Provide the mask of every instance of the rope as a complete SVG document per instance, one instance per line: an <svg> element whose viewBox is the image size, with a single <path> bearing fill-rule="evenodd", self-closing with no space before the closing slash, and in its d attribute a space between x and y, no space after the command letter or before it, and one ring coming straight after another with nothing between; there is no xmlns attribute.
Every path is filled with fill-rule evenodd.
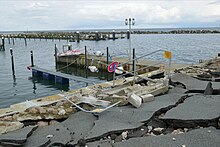
<svg viewBox="0 0 220 147"><path fill-rule="evenodd" d="M66 68L71 65L75 63L77 60L76 58L74 61L67 65L56 70L58 71L62 69Z"/></svg>

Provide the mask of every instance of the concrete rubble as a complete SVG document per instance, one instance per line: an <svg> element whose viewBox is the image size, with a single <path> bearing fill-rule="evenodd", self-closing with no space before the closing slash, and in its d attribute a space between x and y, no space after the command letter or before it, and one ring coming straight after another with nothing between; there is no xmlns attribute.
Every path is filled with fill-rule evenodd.
<svg viewBox="0 0 220 147"><path fill-rule="evenodd" d="M149 80L150 74L144 75L144 78L137 80L135 85L132 85L133 78L127 78L126 81L122 80L117 80L114 88L111 82L84 88L67 93L63 93L53 97L49 97L46 102L42 99L15 105L10 108L2 110L0 128L1 132L0 139L0 146L89 146L111 146L115 147L128 146L180 146L184 147L191 146L219 146L220 142L219 138L220 132L220 94L218 91L220 87L220 82L204 80L195 77L196 74L183 73L188 68L178 70L178 73L173 73L169 82L164 78L157 78ZM66 96L74 103L87 110L91 110L96 107L107 107L118 101L122 102L117 106L113 107L101 113L87 113L80 111L62 97ZM19 124L14 128L7 131L2 129L9 122ZM202 64L200 69L209 67L214 69L217 64L213 61L208 64ZM22 107L15 111L15 106ZM215 79L220 78L215 75ZM216 72L217 69L211 73ZM152 75L160 73L158 72Z"/></svg>

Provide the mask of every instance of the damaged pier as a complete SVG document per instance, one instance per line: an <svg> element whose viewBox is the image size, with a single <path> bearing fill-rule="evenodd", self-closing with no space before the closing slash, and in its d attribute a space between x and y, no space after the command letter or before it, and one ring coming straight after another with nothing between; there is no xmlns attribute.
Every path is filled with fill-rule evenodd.
<svg viewBox="0 0 220 147"><path fill-rule="evenodd" d="M86 146L90 147L105 146L120 147L149 146L156 147L160 146L173 147L179 146L184 147L193 146L210 147L218 147L220 143L219 137L220 135L220 82L197 79L198 75L204 74L208 72L206 69L211 69L210 73L216 72L220 72L215 65L219 65L220 60L218 57L216 60L207 64L199 65L200 70L194 71L198 68L188 67L177 69L172 73L171 80L168 86L168 81L166 77L154 78L163 71L158 70L140 75L142 78L137 78L133 86L133 77L116 80L114 88L112 82L108 82L94 85L84 88L60 94L13 105L9 108L0 110L0 130L2 134L0 136L0 145L5 146ZM80 111L62 97L67 96L74 103L86 109L90 109L96 105L101 104L101 105L120 101L118 107L114 107L96 115ZM140 105L137 105L128 100L133 97L141 100ZM220 77L211 74L212 79Z"/></svg>

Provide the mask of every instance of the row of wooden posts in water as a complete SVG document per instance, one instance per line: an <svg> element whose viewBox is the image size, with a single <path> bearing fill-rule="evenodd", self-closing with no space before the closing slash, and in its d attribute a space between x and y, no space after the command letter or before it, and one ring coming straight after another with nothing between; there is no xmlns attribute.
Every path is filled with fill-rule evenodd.
<svg viewBox="0 0 220 147"><path fill-rule="evenodd" d="M49 33L45 34L33 33L12 34L8 35L0 35L0 36L2 39L2 43L0 43L0 49L5 49L5 38L8 38L8 43L11 44L11 42L14 46L15 42L15 39L18 38L23 38L26 46L27 44L27 39L47 39L45 40L50 39L53 41L56 39L61 40L66 40L70 42L75 42L75 40L78 44L81 40L86 40L97 41L110 39L115 40L121 38L121 39L125 38L125 34L120 32L121 33L115 32L114 31L111 33L101 33L97 32L93 33L87 33L89 34L76 32L66 34L60 33ZM127 39L130 39L130 31L126 32Z"/></svg>

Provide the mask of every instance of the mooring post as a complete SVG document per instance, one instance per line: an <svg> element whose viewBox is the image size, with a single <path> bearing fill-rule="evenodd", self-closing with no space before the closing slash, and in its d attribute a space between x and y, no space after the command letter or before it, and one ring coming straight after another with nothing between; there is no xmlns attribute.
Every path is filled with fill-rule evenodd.
<svg viewBox="0 0 220 147"><path fill-rule="evenodd" d="M80 41L80 34L77 30L76 35L77 43L81 42Z"/></svg>
<svg viewBox="0 0 220 147"><path fill-rule="evenodd" d="M57 68L57 45L55 43L55 55L54 53L55 59L55 64Z"/></svg>
<svg viewBox="0 0 220 147"><path fill-rule="evenodd" d="M87 49L85 45L85 66L87 69Z"/></svg>
<svg viewBox="0 0 220 147"><path fill-rule="evenodd" d="M115 40L115 30L113 30L113 35L112 33L113 37L113 40Z"/></svg>
<svg viewBox="0 0 220 147"><path fill-rule="evenodd" d="M135 54L135 48L133 48L133 70L134 74L133 83L133 87L135 85L136 73L136 61L135 57L136 59Z"/></svg>
<svg viewBox="0 0 220 147"><path fill-rule="evenodd" d="M5 41L3 36L2 38L2 45L4 51L5 49Z"/></svg>
<svg viewBox="0 0 220 147"><path fill-rule="evenodd" d="M8 36L8 43L11 44L10 40L10 36Z"/></svg>
<svg viewBox="0 0 220 147"><path fill-rule="evenodd" d="M27 45L27 43L26 36L24 37L25 45L26 47Z"/></svg>
<svg viewBox="0 0 220 147"><path fill-rule="evenodd" d="M107 54L106 52L107 57L106 64L107 64L106 69L108 69L109 59L109 50L107 46L106 50ZM109 78L109 73L107 73L107 82Z"/></svg>
<svg viewBox="0 0 220 147"><path fill-rule="evenodd" d="M13 37L12 40L13 45L15 45L15 39Z"/></svg>
<svg viewBox="0 0 220 147"><path fill-rule="evenodd" d="M14 63L13 52L12 48L10 48L11 61L12 67L12 74L15 75Z"/></svg>
<svg viewBox="0 0 220 147"><path fill-rule="evenodd" d="M88 74L87 69L87 49L85 45L85 65L86 77L87 79L88 75L86 74Z"/></svg>
<svg viewBox="0 0 220 147"><path fill-rule="evenodd" d="M31 67L35 66L34 65L33 56L33 51L30 51L31 57Z"/></svg>
<svg viewBox="0 0 220 147"><path fill-rule="evenodd" d="M95 36L97 37L95 37L97 42L98 40L99 42L99 32L97 30L95 34L97 34Z"/></svg>

